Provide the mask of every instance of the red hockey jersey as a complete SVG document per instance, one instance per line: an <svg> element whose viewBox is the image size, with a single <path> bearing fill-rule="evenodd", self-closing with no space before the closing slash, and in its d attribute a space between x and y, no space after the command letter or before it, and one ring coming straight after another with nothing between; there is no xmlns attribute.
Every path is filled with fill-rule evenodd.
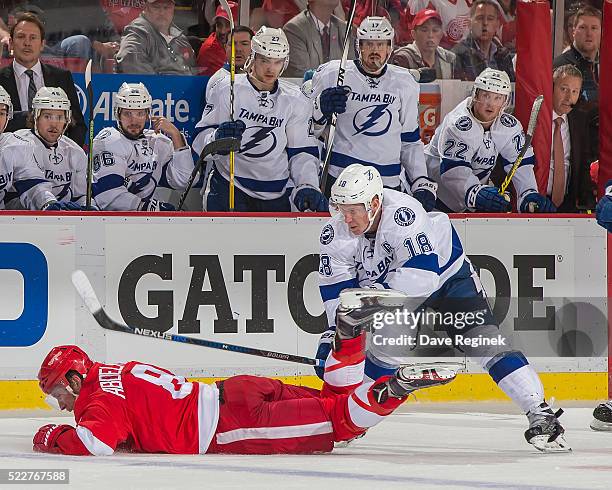
<svg viewBox="0 0 612 490"><path fill-rule="evenodd" d="M189 454L205 453L216 430L219 414L219 395L216 385L187 382L185 378L153 365L131 361L125 364L104 364L96 363L88 373L75 403L74 412L77 425L75 433L62 435L59 441L63 454L82 454L78 447L77 437L91 455L110 455L119 447L137 452ZM75 444L70 444L71 438Z"/></svg>

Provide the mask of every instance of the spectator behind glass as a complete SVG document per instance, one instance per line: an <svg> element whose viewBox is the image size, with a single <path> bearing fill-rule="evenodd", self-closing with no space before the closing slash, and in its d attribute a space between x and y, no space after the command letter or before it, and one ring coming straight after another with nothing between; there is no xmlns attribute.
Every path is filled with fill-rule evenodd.
<svg viewBox="0 0 612 490"><path fill-rule="evenodd" d="M567 64L575 65L582 74L583 79L582 94L585 100L594 103L598 101L599 65L599 50L601 39L601 22L602 16L600 11L590 6L586 6L578 10L574 19L573 42L569 49L554 59L553 64L554 68Z"/></svg>
<svg viewBox="0 0 612 490"><path fill-rule="evenodd" d="M194 73L195 56L188 39L177 26L173 24L175 4L174 0L147 0L143 13L135 20L125 27L116 58L117 62L117 71L124 73L188 75Z"/></svg>
<svg viewBox="0 0 612 490"><path fill-rule="evenodd" d="M515 74L510 51L504 47L496 36L501 24L499 6L495 0L475 0L471 7L470 26L470 32L466 39L457 44L452 50L456 55L456 77L464 80L473 81L486 67L504 71L509 75L511 81L515 81Z"/></svg>
<svg viewBox="0 0 612 490"><path fill-rule="evenodd" d="M417 13L413 22L413 28L411 32L414 42L406 46L401 47L395 50L389 62L406 68L419 70L421 82L430 81L434 79L450 79L454 77L455 54L439 46L443 34L441 17L438 12L432 9L426 9Z"/></svg>
<svg viewBox="0 0 612 490"><path fill-rule="evenodd" d="M446 0L409 0L407 8L407 16L414 16L420 11L427 8L435 9L441 16L444 34L440 43L443 48L450 49L467 36L470 28L470 10L471 0L456 0L452 1Z"/></svg>
<svg viewBox="0 0 612 490"><path fill-rule="evenodd" d="M514 54L516 50L516 0L499 0L499 4L501 8L501 27L500 40L503 46L510 50Z"/></svg>
<svg viewBox="0 0 612 490"><path fill-rule="evenodd" d="M146 0L99 0L101 6L104 11L113 25L114 29L120 34L122 34L125 27L139 16L143 11L146 4Z"/></svg>
<svg viewBox="0 0 612 490"><path fill-rule="evenodd" d="M307 9L290 20L283 28L290 45L290 51L289 64L284 76L302 78L306 70L318 68L322 64L334 59L338 59L342 57L344 37L346 33L346 23L332 14L339 4L339 0L309 0ZM349 49L349 58L354 59L354 50ZM353 45L352 37L348 40Z"/></svg>
<svg viewBox="0 0 612 490"><path fill-rule="evenodd" d="M200 69L200 75L211 76L222 67L226 59L225 44L230 36L230 29L229 16L222 6L218 6L214 18L214 31L202 44L199 50L197 58L197 65ZM238 4L230 1L228 3L232 12L233 17L237 22L238 16Z"/></svg>
<svg viewBox="0 0 612 490"><path fill-rule="evenodd" d="M32 101L38 89L44 86L60 87L66 92L71 104L72 119L75 124L67 129L66 135L78 144L83 146L86 130L84 121L71 73L61 68L40 62L40 56L45 44L45 31L44 26L38 17L30 13L21 13L17 18L10 32L11 39L10 44L14 57L13 62L0 70L0 83L10 95L14 109L14 115L5 130L12 132L26 127L26 119L32 108Z"/></svg>
<svg viewBox="0 0 612 490"><path fill-rule="evenodd" d="M575 66L568 64L555 69L553 76L553 133L547 193L560 212L577 212L595 208L596 188L590 177L590 166L598 157L598 147L597 106L578 103L582 84L582 74ZM562 163L562 169L555 166Z"/></svg>
<svg viewBox="0 0 612 490"><path fill-rule="evenodd" d="M245 63L251 54L251 40L255 33L249 27L240 25L234 29L235 58L236 74L243 73ZM210 87L214 86L219 79L229 76L230 72L231 40L231 36L228 36L225 45L226 61L221 68L214 73L207 82L205 89L205 101L208 101L208 91Z"/></svg>
<svg viewBox="0 0 612 490"><path fill-rule="evenodd" d="M18 16L23 13L31 13L37 16L45 26L46 36L42 55L47 57L70 58L79 58L85 60L90 60L92 53L92 48L90 40L84 35L80 34L71 35L63 30L63 26L58 23L56 18L49 19L47 13L49 12L41 7L46 3L33 0L29 2L19 2L11 11L8 15L8 25L9 29L14 25ZM62 11L65 12L65 7L62 7ZM51 6L57 9L57 6Z"/></svg>

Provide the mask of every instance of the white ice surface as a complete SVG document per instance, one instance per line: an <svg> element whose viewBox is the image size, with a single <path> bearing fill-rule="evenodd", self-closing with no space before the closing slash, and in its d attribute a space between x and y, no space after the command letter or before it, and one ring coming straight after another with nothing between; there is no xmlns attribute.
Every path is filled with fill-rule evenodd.
<svg viewBox="0 0 612 490"><path fill-rule="evenodd" d="M411 403L373 429L363 438L331 454L306 456L163 455L118 453L109 457L72 457L32 453L31 438L38 427L47 423L74 423L70 418L60 417L54 412L0 414L0 468L70 468L70 485L54 485L53 488L92 488L108 490L121 490L130 488L205 489L230 488L250 489L255 488L283 490L287 488L350 490L399 488L408 489L587 489L612 488L612 434L589 430L592 408L567 408L561 419L567 431L567 439L574 448L570 454L541 454L525 442L523 432L526 428L526 418L508 404L431 404ZM41 489L50 487L37 485L31 488ZM26 488L22 485L10 488Z"/></svg>

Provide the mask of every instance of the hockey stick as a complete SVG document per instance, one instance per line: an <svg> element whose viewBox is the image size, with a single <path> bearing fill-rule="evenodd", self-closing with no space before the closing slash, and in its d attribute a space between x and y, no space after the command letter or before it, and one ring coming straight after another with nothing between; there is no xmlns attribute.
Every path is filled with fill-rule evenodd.
<svg viewBox="0 0 612 490"><path fill-rule="evenodd" d="M89 145L88 152L88 162L86 178L87 182L86 195L86 208L87 210L91 209L93 173L93 150L94 128L94 121L93 108L94 104L93 95L92 76L91 72L92 68L92 60L90 59L86 65L85 76L85 82L89 107L88 114Z"/></svg>
<svg viewBox="0 0 612 490"><path fill-rule="evenodd" d="M105 329L120 332L147 337L152 337L169 341L195 345L239 353L281 360L320 367L324 367L324 360L310 358L289 354L207 340L200 339L135 327L133 328L113 320L104 310L89 280L83 271L77 270L72 273L72 281L74 286L87 308L101 327Z"/></svg>
<svg viewBox="0 0 612 490"><path fill-rule="evenodd" d="M500 186L500 194L504 195L511 182L512 179L521 163L523 158L530 146L536 126L540 109L544 99L543 94L536 97L533 103L524 144L520 151L516 160Z"/></svg>
<svg viewBox="0 0 612 490"><path fill-rule="evenodd" d="M206 158L217 153L238 150L240 147L240 141L235 138L222 138L211 142L204 147L193 170L187 186L181 196L178 204L177 211L181 211L187 196L194 182L197 175L204 165Z"/></svg>
<svg viewBox="0 0 612 490"><path fill-rule="evenodd" d="M234 94L235 72L235 52L234 29L234 21L232 12L227 0L220 0L221 5L228 15L230 26L230 41L231 45L230 64L230 120L234 122ZM235 152L232 150L229 155L229 208L230 212L234 211L235 203L235 197L234 193L235 189L235 184L234 180L235 174Z"/></svg>
<svg viewBox="0 0 612 490"><path fill-rule="evenodd" d="M347 20L346 30L344 39L343 52L338 72L337 82L337 86L342 86L344 82L344 77L346 70L346 64L348 58L350 35L355 14L357 1L356 0L352 0L350 14ZM337 113L332 113L326 145L326 150L320 182L320 189L322 193L325 193L326 186L332 147L335 136L337 120Z"/></svg>

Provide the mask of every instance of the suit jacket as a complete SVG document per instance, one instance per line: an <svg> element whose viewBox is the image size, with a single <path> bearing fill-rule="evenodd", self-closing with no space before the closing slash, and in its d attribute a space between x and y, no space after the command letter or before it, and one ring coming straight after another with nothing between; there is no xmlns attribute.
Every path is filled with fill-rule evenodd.
<svg viewBox="0 0 612 490"><path fill-rule="evenodd" d="M598 159L598 110L595 104L578 103L568 114L568 124L570 136L570 169L568 186L565 198L559 207L559 212L578 212L596 208L596 199L593 193L595 186L590 177L590 163Z"/></svg>
<svg viewBox="0 0 612 490"><path fill-rule="evenodd" d="M41 63L43 78L46 86L62 88L66 93L71 103L72 115L72 122L65 134L79 145L83 147L85 136L87 131L72 77L70 72L52 65ZM12 63L0 70L0 85L3 86L10 96L13 104L14 112L13 118L9 123L6 130L11 132L21 129L26 128L26 118L28 114L27 108L23 109L21 105L14 74Z"/></svg>
<svg viewBox="0 0 612 490"><path fill-rule="evenodd" d="M292 18L283 28L289 42L290 48L289 64L284 76L302 78L306 70L318 68L322 64L328 61L324 59L320 33L310 12L306 10ZM343 44L347 23L332 15L330 23L330 60L342 58ZM354 50L349 47L349 59L354 59ZM349 38L350 46L352 46L354 41L352 34Z"/></svg>

